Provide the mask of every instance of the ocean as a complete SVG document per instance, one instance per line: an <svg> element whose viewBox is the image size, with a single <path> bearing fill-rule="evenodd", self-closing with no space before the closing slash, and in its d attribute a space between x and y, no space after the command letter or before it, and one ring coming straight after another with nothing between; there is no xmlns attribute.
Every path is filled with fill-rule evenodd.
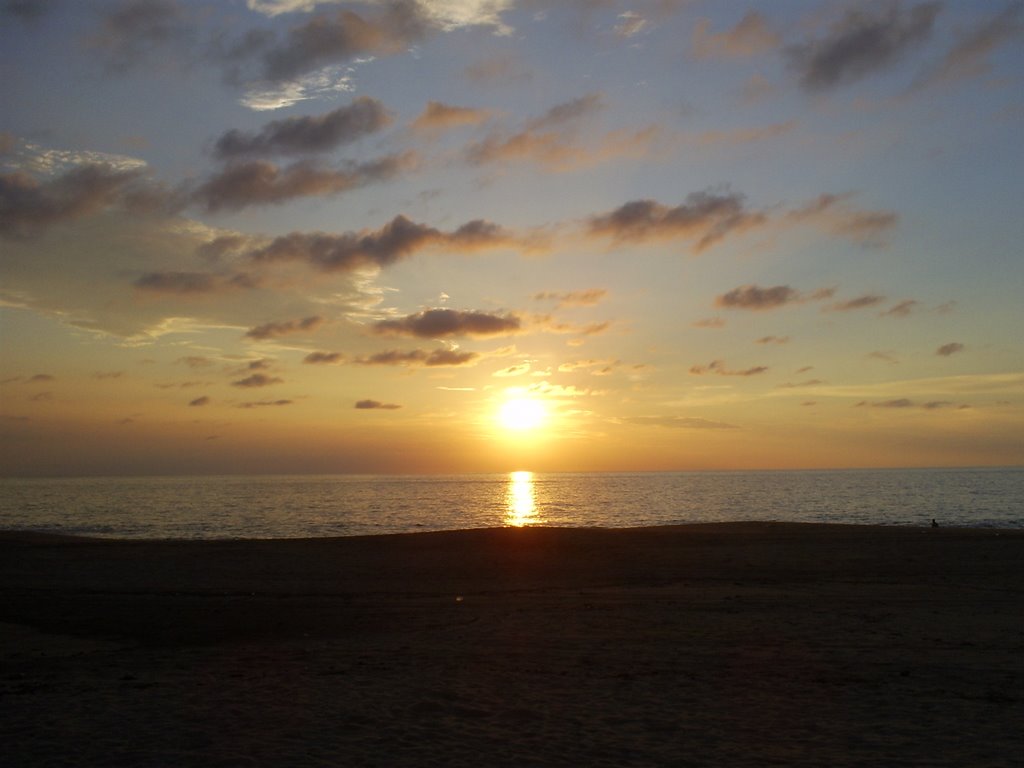
<svg viewBox="0 0 1024 768"><path fill-rule="evenodd" d="M244 476L0 479L0 529L20 529L95 536L183 539L328 537L519 525L627 527L726 521L784 521L926 526L934 518L943 526L1024 528L1024 468L973 468L969 469L922 469L631 473L529 473L428 476Z"/></svg>

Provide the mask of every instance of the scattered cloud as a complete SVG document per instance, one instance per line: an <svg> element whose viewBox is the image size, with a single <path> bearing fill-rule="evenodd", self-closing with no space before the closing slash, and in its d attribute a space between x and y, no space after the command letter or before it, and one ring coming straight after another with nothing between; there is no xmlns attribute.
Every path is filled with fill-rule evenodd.
<svg viewBox="0 0 1024 768"><path fill-rule="evenodd" d="M85 165L74 168L42 182L24 172L0 174L0 235L23 237L37 234L47 227L93 214L115 205L122 205L141 198L141 170L119 170L109 165Z"/></svg>
<svg viewBox="0 0 1024 768"><path fill-rule="evenodd" d="M634 37L645 29L648 24L647 20L642 16L634 11L626 11L618 14L618 22L614 28L614 33L619 37L628 39Z"/></svg>
<svg viewBox="0 0 1024 768"><path fill-rule="evenodd" d="M279 378L260 373L255 373L245 378L231 383L234 386L244 388L257 388L276 384L284 382Z"/></svg>
<svg viewBox="0 0 1024 768"><path fill-rule="evenodd" d="M991 68L989 58L995 50L1007 43L1020 39L1024 33L1024 4L1017 1L1010 3L1002 10L970 29L960 31L957 41L937 65L924 73L913 86L919 88L942 83L949 83L986 74Z"/></svg>
<svg viewBox="0 0 1024 768"><path fill-rule="evenodd" d="M608 290L599 288L593 288L584 290L562 292L544 291L534 294L533 299L539 301L556 301L556 309L571 307L586 307L595 306L608 296Z"/></svg>
<svg viewBox="0 0 1024 768"><path fill-rule="evenodd" d="M374 326L375 332L385 335L397 335L424 338L439 338L463 336L491 336L515 334L521 330L521 319L513 314L495 314L478 311L464 311L440 308L426 310L398 319L379 320Z"/></svg>
<svg viewBox="0 0 1024 768"><path fill-rule="evenodd" d="M310 316L299 320L267 323L253 328L246 332L245 337L260 340L272 339L277 337L313 331L325 322L321 316Z"/></svg>
<svg viewBox="0 0 1024 768"><path fill-rule="evenodd" d="M51 382L55 380L55 378L52 374L40 373L32 376L27 380L31 383L40 383Z"/></svg>
<svg viewBox="0 0 1024 768"><path fill-rule="evenodd" d="M359 357L354 360L356 364L369 366L380 365L423 365L427 367L458 366L472 364L480 357L479 353L443 348L427 351L418 349L409 351L391 350L381 352L368 356Z"/></svg>
<svg viewBox="0 0 1024 768"><path fill-rule="evenodd" d="M124 72L146 61L158 60L162 63L185 60L181 55L195 38L196 28L181 5L171 0L122 0L104 14L99 30L87 41L90 47L98 53L105 67L111 71Z"/></svg>
<svg viewBox="0 0 1024 768"><path fill-rule="evenodd" d="M627 203L609 213L592 217L589 221L589 232L594 235L609 237L618 242L637 242L673 238L681 238L693 241L692 250L697 254L732 233L741 232L762 224L767 220L764 214L746 210L742 195L704 191L690 194L683 205L669 207L652 200L639 200Z"/></svg>
<svg viewBox="0 0 1024 768"><path fill-rule="evenodd" d="M674 428L705 430L730 429L737 429L737 425L694 417L672 416L638 416L624 418L623 422L644 426L656 426Z"/></svg>
<svg viewBox="0 0 1024 768"><path fill-rule="evenodd" d="M470 221L449 232L443 232L427 225L414 222L401 214L377 230L331 234L321 232L307 233L294 232L274 239L268 243L249 249L244 255L255 262L266 263L289 261L303 262L325 272L351 272L359 268L387 266L428 247L439 246L453 251L470 252L500 246L527 247L524 241L495 224L481 220Z"/></svg>
<svg viewBox="0 0 1024 768"><path fill-rule="evenodd" d="M371 399L364 399L356 402L354 408L362 410L371 410L375 409L390 410L395 410L400 408L403 406L396 404L386 403Z"/></svg>
<svg viewBox="0 0 1024 768"><path fill-rule="evenodd" d="M303 362L307 364L334 364L344 362L345 358L344 354L337 352L322 352L316 351L305 356Z"/></svg>
<svg viewBox="0 0 1024 768"><path fill-rule="evenodd" d="M825 308L826 311L852 311L875 306L885 301L885 297L876 295L863 295L852 299L832 304Z"/></svg>
<svg viewBox="0 0 1024 768"><path fill-rule="evenodd" d="M823 194L800 207L787 212L786 218L789 222L814 224L825 231L866 247L879 247L885 244L887 235L895 229L899 222L899 215L894 212L882 210L868 211L852 208L846 203L853 195Z"/></svg>
<svg viewBox="0 0 1024 768"><path fill-rule="evenodd" d="M530 362L518 363L499 370L492 373L492 376L497 377L515 377L524 375L530 372L531 366Z"/></svg>
<svg viewBox="0 0 1024 768"><path fill-rule="evenodd" d="M190 401L188 405L192 407L199 407L207 405L212 401L208 396L202 396L197 398Z"/></svg>
<svg viewBox="0 0 1024 768"><path fill-rule="evenodd" d="M936 351L936 355L947 357L965 350L965 346L961 343L957 342L951 342L941 345Z"/></svg>
<svg viewBox="0 0 1024 768"><path fill-rule="evenodd" d="M294 401L286 399L278 399L280 400L266 401L244 402L237 407L247 409L265 407L275 407L291 405Z"/></svg>
<svg viewBox="0 0 1024 768"><path fill-rule="evenodd" d="M789 343L791 337L787 336L778 336L771 335L758 338L755 343L763 345L780 345Z"/></svg>
<svg viewBox="0 0 1024 768"><path fill-rule="evenodd" d="M414 152L386 156L362 163L347 163L339 168L319 165L310 161L301 161L283 168L271 162L263 160L233 161L194 190L191 198L211 214L225 210L234 211L256 205L281 204L297 198L315 196L331 196L391 179L417 166L418 158Z"/></svg>
<svg viewBox="0 0 1024 768"><path fill-rule="evenodd" d="M801 300L800 293L788 285L782 285L765 288L754 285L747 285L738 287L715 298L715 305L720 307L733 309L762 310L775 309Z"/></svg>
<svg viewBox="0 0 1024 768"><path fill-rule="evenodd" d="M693 375L699 375L714 374L728 376L739 376L744 377L762 374L769 370L767 366L757 366L746 369L738 370L729 369L723 361L719 360L715 360L705 366L703 365L695 365L691 367L689 372Z"/></svg>
<svg viewBox="0 0 1024 768"><path fill-rule="evenodd" d="M187 272L169 271L145 273L133 281L133 285L140 290L153 293L182 295L211 294L234 290L246 290L258 287L259 281L251 275L244 273L236 273L227 275L199 272Z"/></svg>
<svg viewBox="0 0 1024 768"><path fill-rule="evenodd" d="M917 300L910 299L901 301L879 314L880 317L892 317L903 318L909 316L920 304Z"/></svg>
<svg viewBox="0 0 1024 768"><path fill-rule="evenodd" d="M934 22L942 8L941 2L924 2L905 9L898 1L874 6L859 5L849 8L841 18L833 22L824 36L786 48L788 64L795 72L802 87L809 91L822 91L852 82L892 66L914 48L923 44L930 36Z"/></svg>
<svg viewBox="0 0 1024 768"><path fill-rule="evenodd" d="M878 350L868 353L867 358L877 360L891 364L897 364L899 361L892 351L883 351Z"/></svg>
<svg viewBox="0 0 1024 768"><path fill-rule="evenodd" d="M412 129L419 133L433 134L461 127L481 125L489 120L493 114L488 110L471 108L445 104L437 101L429 101L423 112L411 124Z"/></svg>
<svg viewBox="0 0 1024 768"><path fill-rule="evenodd" d="M692 327L714 329L725 327L726 323L724 319L717 317L708 318L700 319L692 323Z"/></svg>
<svg viewBox="0 0 1024 768"><path fill-rule="evenodd" d="M214 154L221 159L244 157L278 155L299 155L329 152L341 146L378 131L390 124L391 117L380 101L368 97L360 97L350 104L321 115L296 117L273 121L254 133L231 130L222 135L214 144Z"/></svg>
<svg viewBox="0 0 1024 768"><path fill-rule="evenodd" d="M696 59L717 58L735 58L748 57L774 50L780 45L781 39L757 10L749 10L736 25L727 31L715 34L710 31L711 23L710 19L700 19L694 27L691 37L690 53Z"/></svg>
<svg viewBox="0 0 1024 768"><path fill-rule="evenodd" d="M854 407L865 407L885 409L896 409L898 410L918 408L931 411L952 408L960 410L969 409L971 405L965 404L958 404L951 401L930 401L919 404L908 398L898 398L889 400L873 402L863 401L856 403Z"/></svg>

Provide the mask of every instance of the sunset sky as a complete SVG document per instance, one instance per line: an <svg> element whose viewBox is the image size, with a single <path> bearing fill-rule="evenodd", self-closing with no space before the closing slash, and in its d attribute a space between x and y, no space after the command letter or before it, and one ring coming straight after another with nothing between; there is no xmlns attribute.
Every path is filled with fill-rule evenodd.
<svg viewBox="0 0 1024 768"><path fill-rule="evenodd" d="M684 0L444 0L0 1L0 475L643 470L1024 464L1024 2L741 2Z"/></svg>

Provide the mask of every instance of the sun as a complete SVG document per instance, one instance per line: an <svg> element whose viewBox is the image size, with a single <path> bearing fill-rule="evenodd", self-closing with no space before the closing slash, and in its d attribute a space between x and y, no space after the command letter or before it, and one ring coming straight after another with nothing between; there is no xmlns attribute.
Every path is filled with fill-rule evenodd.
<svg viewBox="0 0 1024 768"><path fill-rule="evenodd" d="M498 414L498 422L507 429L518 431L534 430L544 425L547 419L547 410L542 401L526 398L517 398L506 401L500 408Z"/></svg>

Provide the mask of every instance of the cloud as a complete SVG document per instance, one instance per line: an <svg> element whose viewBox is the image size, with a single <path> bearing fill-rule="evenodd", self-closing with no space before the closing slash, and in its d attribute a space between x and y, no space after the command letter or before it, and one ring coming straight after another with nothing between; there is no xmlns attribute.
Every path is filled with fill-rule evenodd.
<svg viewBox="0 0 1024 768"><path fill-rule="evenodd" d="M208 396L201 396L189 402L188 406L195 407L199 407L207 405L212 401Z"/></svg>
<svg viewBox="0 0 1024 768"><path fill-rule="evenodd" d="M706 318L695 321L691 324L693 327L702 328L721 328L725 326L727 322L723 319L718 317L713 317L711 318Z"/></svg>
<svg viewBox="0 0 1024 768"><path fill-rule="evenodd" d="M9 15L25 23L36 22L50 10L55 0L5 0L0 7L0 13Z"/></svg>
<svg viewBox="0 0 1024 768"><path fill-rule="evenodd" d="M920 304L917 300L908 299L900 302L890 308L879 314L880 317L888 316L901 318L909 316Z"/></svg>
<svg viewBox="0 0 1024 768"><path fill-rule="evenodd" d="M738 287L715 298L715 306L734 309L763 310L773 309L802 300L800 293L788 285L782 285L766 288L754 285L747 285Z"/></svg>
<svg viewBox="0 0 1024 768"><path fill-rule="evenodd" d="M595 335L603 333L611 327L611 323L606 321L583 324L576 324L557 320L549 315L539 315L532 318L532 324L550 333L563 334L575 334L583 336Z"/></svg>
<svg viewBox="0 0 1024 768"><path fill-rule="evenodd" d="M291 405L294 401L286 399L278 399L280 400L268 401L244 402L237 407L247 409L263 407L275 407Z"/></svg>
<svg viewBox="0 0 1024 768"><path fill-rule="evenodd" d="M345 361L345 355L338 352L312 352L305 356L303 362L307 364L333 364Z"/></svg>
<svg viewBox="0 0 1024 768"><path fill-rule="evenodd" d="M696 429L700 430L707 429L737 429L737 425L694 417L672 416L639 416L623 418L624 422L644 426L657 426L673 428Z"/></svg>
<svg viewBox="0 0 1024 768"><path fill-rule="evenodd" d="M279 378L260 373L255 373L245 378L231 383L234 386L244 388L255 388L273 385L274 384L283 383L283 380Z"/></svg>
<svg viewBox="0 0 1024 768"><path fill-rule="evenodd" d="M628 39L640 33L648 24L647 20L639 14L633 11L628 11L618 14L619 21L614 28L614 31L617 36Z"/></svg>
<svg viewBox="0 0 1024 768"><path fill-rule="evenodd" d="M378 100L362 96L350 104L321 115L297 117L269 122L255 134L232 130L222 135L214 144L214 154L220 159L231 159L243 156L296 155L330 152L338 147L381 130L392 122L389 113Z"/></svg>
<svg viewBox="0 0 1024 768"><path fill-rule="evenodd" d="M842 18L833 23L824 37L789 47L786 51L788 62L797 75L800 85L808 91L822 91L855 81L871 74L885 69L898 61L909 51L925 42L931 34L933 24L942 7L940 2L923 2L905 10L898 0L875 8L855 7L848 10Z"/></svg>
<svg viewBox="0 0 1024 768"><path fill-rule="evenodd" d="M885 301L884 297L876 295L864 295L859 297L830 305L825 309L828 311L851 311L865 308L875 306Z"/></svg>
<svg viewBox="0 0 1024 768"><path fill-rule="evenodd" d="M914 403L910 400L906 398L900 398L891 400L873 403L862 402L857 403L855 407L860 407L867 406L875 408L880 408L901 409L913 407Z"/></svg>
<svg viewBox="0 0 1024 768"><path fill-rule="evenodd" d="M492 373L492 377L515 377L524 375L530 372L531 366L530 362L526 362L506 367Z"/></svg>
<svg viewBox="0 0 1024 768"><path fill-rule="evenodd" d="M355 363L361 365L424 365L428 367L457 366L474 363L479 357L479 353L469 352L462 352L450 349L436 349L428 352L424 350L417 349L408 351L390 350L355 359Z"/></svg>
<svg viewBox="0 0 1024 768"><path fill-rule="evenodd" d="M787 389L804 388L820 386L828 383L820 379L810 379L799 382L789 382L779 385L779 388Z"/></svg>
<svg viewBox="0 0 1024 768"><path fill-rule="evenodd" d="M746 211L741 194L724 194L705 191L689 194L684 204L671 208L651 200L640 200L627 203L607 214L592 217L589 221L589 232L594 235L609 237L617 241L639 242L679 237L693 241L692 249L698 253L732 233L746 230L764 223L766 219L764 214Z"/></svg>
<svg viewBox="0 0 1024 768"><path fill-rule="evenodd" d="M277 337L313 331L325 321L319 316L310 316L299 320L267 323L253 328L246 332L245 337L260 340L272 339Z"/></svg>
<svg viewBox="0 0 1024 768"><path fill-rule="evenodd" d="M376 400L368 399L356 401L354 408L364 410L380 409L387 410L393 410L401 408L403 406L397 404L385 403Z"/></svg>
<svg viewBox="0 0 1024 768"><path fill-rule="evenodd" d="M787 336L780 337L778 336L771 335L758 338L755 343L763 345L773 344L778 345L787 344L791 339Z"/></svg>
<svg viewBox="0 0 1024 768"><path fill-rule="evenodd" d="M141 177L140 170L119 170L107 165L84 165L67 171L51 179L40 181L23 172L0 174L0 235L19 237L31 236L52 225L80 218L118 204L131 203L134 197L142 192L139 188Z"/></svg>
<svg viewBox="0 0 1024 768"><path fill-rule="evenodd" d="M123 72L147 60L158 58L162 53L171 52L176 60L183 60L180 54L195 37L196 28L188 18L180 5L172 0L121 0L103 18L99 31L88 41L92 48L100 53L104 64L109 70Z"/></svg>
<svg viewBox="0 0 1024 768"><path fill-rule="evenodd" d="M51 382L55 380L54 376L50 374L40 373L32 376L27 380L31 383L40 383Z"/></svg>
<svg viewBox="0 0 1024 768"><path fill-rule="evenodd" d="M1001 11L990 17L972 29L961 32L956 43L936 66L919 78L914 87L919 88L941 83L948 83L985 74L992 68L988 58L997 48L1021 37L1024 32L1024 22L1021 18L1024 6L1021 2L1011 2Z"/></svg>
<svg viewBox="0 0 1024 768"><path fill-rule="evenodd" d="M144 274L132 282L137 289L149 292L165 294L187 295L219 293L230 290L241 290L257 288L259 284L257 279L245 273L237 273L230 275L221 275L199 272L152 272Z"/></svg>
<svg viewBox="0 0 1024 768"><path fill-rule="evenodd" d="M487 121L491 116L491 112L487 110L455 106L436 101L429 101L423 112L414 120L411 126L414 131L422 133L434 133L467 126L477 126Z"/></svg>
<svg viewBox="0 0 1024 768"><path fill-rule="evenodd" d="M691 367L689 372L693 375L699 375L714 374L728 376L740 376L744 377L762 374L770 369L766 366L758 366L740 370L731 370L726 367L724 361L719 360L715 360L705 366L699 365L695 365Z"/></svg>
<svg viewBox="0 0 1024 768"><path fill-rule="evenodd" d="M725 32L714 34L710 32L710 19L700 19L694 27L691 37L691 55L698 59L711 58L737 58L754 56L777 48L781 39L757 10L749 10L733 28Z"/></svg>
<svg viewBox="0 0 1024 768"><path fill-rule="evenodd" d="M807 222L815 225L828 232L839 236L866 247L879 246L885 244L885 236L895 228L899 222L899 216L895 212L882 210L866 211L851 208L845 204L851 195L823 194L798 208L790 211L786 214L787 221L799 223Z"/></svg>
<svg viewBox="0 0 1024 768"><path fill-rule="evenodd" d="M941 345L936 351L936 355L947 357L965 350L965 346L961 343L957 342L951 342Z"/></svg>
<svg viewBox="0 0 1024 768"><path fill-rule="evenodd" d="M281 40L265 35L251 35L243 39L230 53L235 60L256 58L260 71L260 79L273 82L292 80L319 69L347 62L359 57L395 54L424 38L428 31L426 20L413 3L392 4L384 12L370 18L347 10L341 10L333 14L320 14L305 22L291 27Z"/></svg>
<svg viewBox="0 0 1024 768"><path fill-rule="evenodd" d="M877 360L891 364L897 364L900 362L892 352L876 350L871 352L867 355L868 358Z"/></svg>
<svg viewBox="0 0 1024 768"><path fill-rule="evenodd" d="M563 292L542 291L534 294L533 299L539 301L556 301L556 309L568 307L586 307L595 306L603 300L608 294L607 289L594 288L582 290Z"/></svg>
<svg viewBox="0 0 1024 768"><path fill-rule="evenodd" d="M464 157L471 165L506 165L532 162L551 172L563 172L589 167L621 157L636 157L646 155L659 133L658 126L649 126L636 130L616 130L607 132L590 141L584 141L578 135L580 128L593 121L587 120L604 108L604 97L599 93L592 93L553 106L540 116L525 121L519 129L514 131L498 129L493 130L481 140L469 143L462 152Z"/></svg>
<svg viewBox="0 0 1024 768"><path fill-rule="evenodd" d="M390 179L416 166L418 159L413 151L396 155L390 155L362 163L348 163L339 168L320 166L310 161L301 161L283 168L265 160L233 161L194 190L191 198L211 213L225 210L238 210L255 205L280 204L297 198L313 196L330 196Z"/></svg>
<svg viewBox="0 0 1024 768"><path fill-rule="evenodd" d="M414 222L399 214L379 230L335 234L294 232L274 239L265 245L249 249L244 256L256 262L300 261L325 272L351 272L361 268L387 266L430 246L442 246L450 250L470 252L490 247L523 244L515 236L493 223L481 220L470 221L450 232L443 232L427 225Z"/></svg>
<svg viewBox="0 0 1024 768"><path fill-rule="evenodd" d="M477 311L463 311L448 309L429 309L399 319L378 321L374 327L375 332L384 335L399 335L423 338L439 338L461 336L491 336L515 334L521 330L521 319L517 316L509 313L501 315Z"/></svg>
<svg viewBox="0 0 1024 768"><path fill-rule="evenodd" d="M516 82L527 82L533 79L533 75L518 58L507 54L503 54L481 60L466 67L464 73L468 79L480 85L489 86L505 84Z"/></svg>

